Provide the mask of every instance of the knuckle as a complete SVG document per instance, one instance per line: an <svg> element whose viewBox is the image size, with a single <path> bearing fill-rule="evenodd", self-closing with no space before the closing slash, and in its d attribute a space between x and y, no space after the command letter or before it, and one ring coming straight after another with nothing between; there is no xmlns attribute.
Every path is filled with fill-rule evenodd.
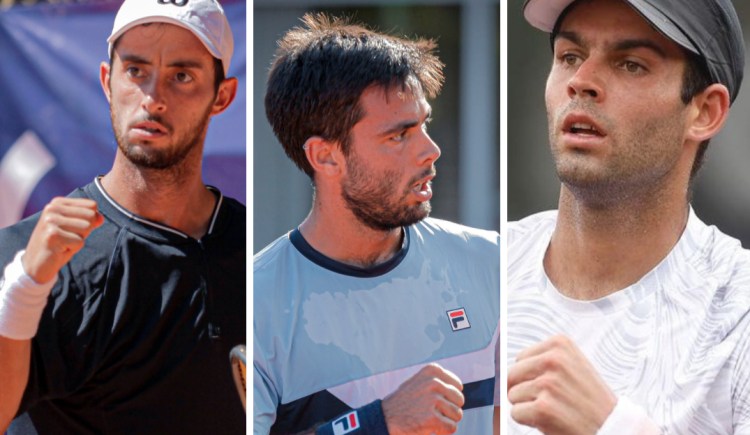
<svg viewBox="0 0 750 435"><path fill-rule="evenodd" d="M522 419L523 415L521 414L519 410L519 406L512 406L510 410L510 415L513 420L519 423L524 423L524 420Z"/></svg>
<svg viewBox="0 0 750 435"><path fill-rule="evenodd" d="M57 215L49 213L51 214L46 214L42 216L41 220L43 225L47 226L51 226L55 225L56 221L56 216Z"/></svg>
<svg viewBox="0 0 750 435"><path fill-rule="evenodd" d="M458 400L456 404L459 407L463 407L465 403L465 396L461 393L459 392L458 396Z"/></svg>
<svg viewBox="0 0 750 435"><path fill-rule="evenodd" d="M442 429L444 434L452 434L456 432L457 428L457 423L453 421L444 421L442 424Z"/></svg>
<svg viewBox="0 0 750 435"><path fill-rule="evenodd" d="M556 370L559 366L559 362L555 354L551 353L543 356L540 362L542 369L546 372L552 371Z"/></svg>
<svg viewBox="0 0 750 435"><path fill-rule="evenodd" d="M556 348L562 348L567 347L571 343L570 339L566 335L560 334L559 334L552 337L552 342Z"/></svg>
<svg viewBox="0 0 750 435"><path fill-rule="evenodd" d="M434 363L429 363L422 369L426 374L433 375L440 373L442 370L439 365L438 365Z"/></svg>
<svg viewBox="0 0 750 435"><path fill-rule="evenodd" d="M550 400L543 396L536 399L533 403L532 414L534 421L542 421L547 420L552 417L554 413L552 408L552 404Z"/></svg>
<svg viewBox="0 0 750 435"><path fill-rule="evenodd" d="M47 226L45 230L45 238L49 240L50 241L55 242L59 240L62 235L59 227L52 225L51 226Z"/></svg>
<svg viewBox="0 0 750 435"><path fill-rule="evenodd" d="M534 380L536 387L543 391L549 391L554 389L555 383L555 377L548 374L544 374Z"/></svg>

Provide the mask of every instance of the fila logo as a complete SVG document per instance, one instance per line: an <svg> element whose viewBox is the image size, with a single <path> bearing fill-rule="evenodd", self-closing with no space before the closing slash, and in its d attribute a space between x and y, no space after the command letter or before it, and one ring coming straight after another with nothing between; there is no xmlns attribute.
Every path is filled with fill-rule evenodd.
<svg viewBox="0 0 750 435"><path fill-rule="evenodd" d="M360 428L360 423L358 418L357 411L353 411L341 417L332 422L333 432L334 435L342 435L347 434L356 430Z"/></svg>
<svg viewBox="0 0 750 435"><path fill-rule="evenodd" d="M470 325L466 311L463 307L458 309L447 311L447 312L451 326L453 331L456 331L470 328Z"/></svg>

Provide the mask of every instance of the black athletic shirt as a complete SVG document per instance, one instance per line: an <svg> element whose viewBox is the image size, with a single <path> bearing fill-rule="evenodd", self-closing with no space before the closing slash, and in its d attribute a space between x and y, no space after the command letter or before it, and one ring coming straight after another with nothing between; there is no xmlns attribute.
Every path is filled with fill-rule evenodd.
<svg viewBox="0 0 750 435"><path fill-rule="evenodd" d="M107 196L97 181L73 192L69 197L94 199L105 218L104 224L89 235L83 249L61 270L42 317L37 335L33 340L30 378L16 419L9 430L9 435L35 433L44 434L242 434L246 432L245 415L232 376L228 354L234 345L246 343L246 212L244 206L214 190L217 201L208 233L198 241L178 231L129 213ZM38 218L38 214L0 232L0 265L4 268L19 250L24 249Z"/></svg>

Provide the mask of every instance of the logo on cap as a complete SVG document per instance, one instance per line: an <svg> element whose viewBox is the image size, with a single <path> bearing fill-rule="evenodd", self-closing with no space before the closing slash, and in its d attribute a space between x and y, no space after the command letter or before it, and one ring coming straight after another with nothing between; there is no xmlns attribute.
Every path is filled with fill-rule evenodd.
<svg viewBox="0 0 750 435"><path fill-rule="evenodd" d="M456 331L470 328L470 324L466 312L467 311L463 308L446 311L453 331Z"/></svg>
<svg viewBox="0 0 750 435"><path fill-rule="evenodd" d="M170 3L176 6L181 7L187 5L189 0L157 0L158 5L159 4L170 4Z"/></svg>
<svg viewBox="0 0 750 435"><path fill-rule="evenodd" d="M358 418L357 411L353 411L341 417L332 422L333 431L334 435L343 435L354 431L360 428L360 423Z"/></svg>

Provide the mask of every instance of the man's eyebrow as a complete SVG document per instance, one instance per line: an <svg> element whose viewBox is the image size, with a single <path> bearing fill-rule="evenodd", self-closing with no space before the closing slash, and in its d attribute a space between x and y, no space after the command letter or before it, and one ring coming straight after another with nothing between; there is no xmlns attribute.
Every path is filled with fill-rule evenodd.
<svg viewBox="0 0 750 435"><path fill-rule="evenodd" d="M193 60L176 60L168 64L168 67L186 68L203 69L203 64L197 61ZM125 54L120 57L122 62L128 62L133 63L150 65L152 63L150 61L137 55L133 54Z"/></svg>
<svg viewBox="0 0 750 435"><path fill-rule="evenodd" d="M619 41L613 45L616 51L625 51L634 49L641 48L649 49L657 54L663 58L667 57L666 51L660 46L654 42L650 40L646 39L629 39L627 40Z"/></svg>
<svg viewBox="0 0 750 435"><path fill-rule="evenodd" d="M127 62L143 64L149 64L151 63L147 60L137 55L131 54L123 54L119 56L121 60L122 63Z"/></svg>
<svg viewBox="0 0 750 435"><path fill-rule="evenodd" d="M191 60L179 60L169 63L168 66L171 67L188 68L201 69L203 68L203 64L197 61Z"/></svg>
<svg viewBox="0 0 750 435"><path fill-rule="evenodd" d="M392 126L387 128L378 134L382 137L387 136L407 130L416 126L423 122L422 120L413 120L413 119L398 123ZM428 106L425 116L424 120L430 119L432 114L432 108Z"/></svg>
<svg viewBox="0 0 750 435"><path fill-rule="evenodd" d="M649 49L665 59L667 57L667 53L660 45L649 39L626 39L612 43L612 48L616 51L624 51L641 48ZM577 33L569 31L561 31L553 37L556 42L558 38L566 39L579 46L585 46L585 43L582 37Z"/></svg>

